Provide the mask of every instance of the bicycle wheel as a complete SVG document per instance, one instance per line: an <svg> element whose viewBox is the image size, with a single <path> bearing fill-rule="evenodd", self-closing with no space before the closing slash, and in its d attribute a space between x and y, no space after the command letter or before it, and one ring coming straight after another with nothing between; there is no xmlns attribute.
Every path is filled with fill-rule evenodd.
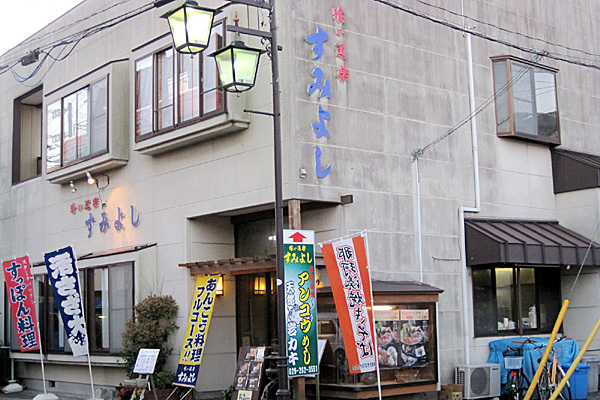
<svg viewBox="0 0 600 400"><path fill-rule="evenodd" d="M529 388L531 382L530 380L522 369L520 370L519 371L519 380L518 395L519 399L520 399L524 398Z"/></svg>
<svg viewBox="0 0 600 400"><path fill-rule="evenodd" d="M568 381L567 382L565 386L561 392L558 397L558 399L567 400L571 400L571 394L570 385ZM556 382L557 386L562 380L565 375L565 373L563 369L559 366L558 367L556 371Z"/></svg>
<svg viewBox="0 0 600 400"><path fill-rule="evenodd" d="M519 392L518 375L516 370L509 370L507 374L507 380L508 400L520 400Z"/></svg>
<svg viewBox="0 0 600 400"><path fill-rule="evenodd" d="M544 368L541 375L537 385L538 396L539 400L548 400L551 396L551 390L549 382L549 376L548 372L546 368Z"/></svg>

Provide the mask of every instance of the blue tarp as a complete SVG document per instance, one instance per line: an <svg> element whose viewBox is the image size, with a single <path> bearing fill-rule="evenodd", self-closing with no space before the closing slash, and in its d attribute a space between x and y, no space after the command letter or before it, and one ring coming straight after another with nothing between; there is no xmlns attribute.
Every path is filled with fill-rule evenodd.
<svg viewBox="0 0 600 400"><path fill-rule="evenodd" d="M523 347L522 355L524 356L522 367L527 377L531 379L534 375L538 367L538 361L542 356L545 350L545 346L540 346L543 344L548 345L549 338L529 337L510 337L512 338L497 340L489 342L490 352L488 363L500 364L501 368L501 377L502 393L506 393L507 371L504 365L504 357L503 353L509 346L517 349ZM579 346L575 340L566 339L555 343L553 348L560 364L569 363L573 362L579 351ZM535 343L513 343L528 340L535 341Z"/></svg>

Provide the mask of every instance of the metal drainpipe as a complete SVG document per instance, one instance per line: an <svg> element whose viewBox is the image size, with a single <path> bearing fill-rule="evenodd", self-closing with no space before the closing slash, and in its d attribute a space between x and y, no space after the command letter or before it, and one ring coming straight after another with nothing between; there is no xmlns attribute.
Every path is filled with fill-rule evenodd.
<svg viewBox="0 0 600 400"><path fill-rule="evenodd" d="M475 100L473 66L472 47L470 34L465 34L467 51L467 60L469 87L469 96L471 119L471 132L472 142L473 164L475 207L459 207L459 229L460 235L459 239L462 263L461 268L462 287L463 309L464 340L465 352L465 363L469 365L471 361L470 352L470 325L468 279L467 268L464 217L465 212L472 213L479 213L481 210L480 185L479 167L478 146L478 137L475 110L476 112ZM464 5L462 0L461 3L462 14L464 15Z"/></svg>

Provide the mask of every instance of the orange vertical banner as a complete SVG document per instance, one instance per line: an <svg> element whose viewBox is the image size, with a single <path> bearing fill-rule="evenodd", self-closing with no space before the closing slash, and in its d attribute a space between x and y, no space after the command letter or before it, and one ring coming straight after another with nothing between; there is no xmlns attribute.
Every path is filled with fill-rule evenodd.
<svg viewBox="0 0 600 400"><path fill-rule="evenodd" d="M322 246L323 255L329 277L349 364L350 373L361 373L375 371L376 367L375 343L372 329L373 325L372 298L371 283L364 234L347 239L342 239Z"/></svg>

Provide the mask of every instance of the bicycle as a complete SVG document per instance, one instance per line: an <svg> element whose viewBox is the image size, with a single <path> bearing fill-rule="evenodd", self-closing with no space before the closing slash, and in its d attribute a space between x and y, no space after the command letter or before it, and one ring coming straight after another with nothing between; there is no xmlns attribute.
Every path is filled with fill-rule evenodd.
<svg viewBox="0 0 600 400"><path fill-rule="evenodd" d="M508 370L507 375L508 400L521 400L525 395L529 387L531 381L524 372L522 367L523 359L523 347L515 348L508 346L504 352L503 350L505 368Z"/></svg>
<svg viewBox="0 0 600 400"><path fill-rule="evenodd" d="M546 400L550 398L565 375L565 372L558 361L554 348L551 348L551 354L552 360L547 362L542 371L537 387L539 396L539 400ZM565 386L558 396L559 399L564 400L571 400L571 392L568 380ZM556 339L554 343L558 342L564 338ZM541 348L546 345L542 345L537 348ZM538 363L542 360L540 359Z"/></svg>

